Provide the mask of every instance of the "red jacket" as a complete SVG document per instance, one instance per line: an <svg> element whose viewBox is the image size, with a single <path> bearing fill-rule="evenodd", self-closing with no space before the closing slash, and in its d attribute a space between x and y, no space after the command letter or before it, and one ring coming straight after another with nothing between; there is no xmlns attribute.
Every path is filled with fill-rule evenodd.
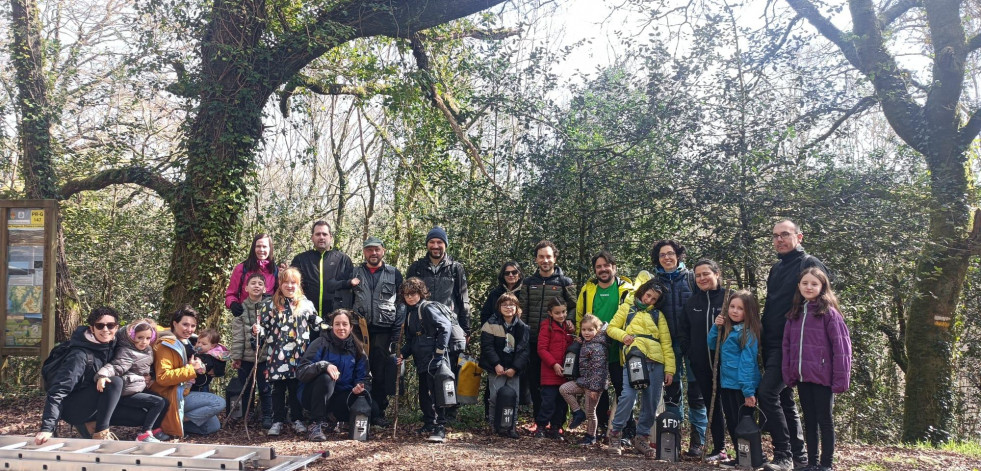
<svg viewBox="0 0 981 471"><path fill-rule="evenodd" d="M567 382L564 377L555 373L553 365L562 365L567 349L572 342L573 337L563 324L555 321L551 317L542 321L539 328L537 350L539 356L541 360L541 381L540 386L559 386Z"/></svg>

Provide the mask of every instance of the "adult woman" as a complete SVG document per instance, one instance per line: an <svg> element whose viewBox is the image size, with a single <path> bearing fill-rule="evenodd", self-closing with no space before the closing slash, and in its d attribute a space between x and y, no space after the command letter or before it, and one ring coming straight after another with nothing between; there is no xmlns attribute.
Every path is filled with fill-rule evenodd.
<svg viewBox="0 0 981 471"><path fill-rule="evenodd" d="M117 377L107 383L100 393L95 382L97 370L110 361L114 352L119 321L119 313L111 307L100 307L91 311L87 318L87 326L77 327L70 340L70 350L61 360L53 383L48 385L41 430L35 435L35 444L42 444L51 437L60 418L97 439L116 439L109 429L110 422L115 425L139 425L146 414L139 404L121 396L124 384L121 378Z"/></svg>
<svg viewBox="0 0 981 471"><path fill-rule="evenodd" d="M186 305L177 310L172 317L171 329L161 330L154 345L154 369L156 377L151 390L169 401L169 406L164 416L161 427L165 433L177 438L182 437L187 433L206 435L214 433L220 429L220 423L216 416L225 408L225 400L215 394L204 392L191 392L190 388L198 374L205 374L205 367L202 361L193 355L194 349L189 340L196 330L198 313L191 307Z"/></svg>
<svg viewBox="0 0 981 471"><path fill-rule="evenodd" d="M484 324L495 314L498 298L506 292L518 297L520 293L524 276L519 264L515 261L508 261L501 267L498 277L499 285L494 288L488 293L487 298L480 311L480 325Z"/></svg>
<svg viewBox="0 0 981 471"><path fill-rule="evenodd" d="M690 368L682 368L688 363L681 351L677 337L680 327L680 320L684 315L684 305L695 290L692 273L684 266L686 247L673 240L658 240L652 249L651 256L657 278L668 288L660 308L668 322L672 337L678 380L671 385L665 387L664 396L665 408L677 414L684 419L685 411L682 401L685 386L681 375L685 375L688 383L687 394L691 425L691 436L689 449L685 454L689 456L701 456L707 422L707 411L699 387L694 384L696 380Z"/></svg>
<svg viewBox="0 0 981 471"><path fill-rule="evenodd" d="M684 315L680 318L678 336L679 350L689 359L692 372L696 379L696 386L707 404L711 401L712 387L712 366L714 345L707 345L707 335L716 316L721 313L726 290L719 281L721 273L719 266L715 261L703 259L696 262L693 268L697 290L688 300L684 308ZM715 461L726 457L724 453L725 427L719 395L717 395L710 423L713 446L707 457Z"/></svg>
<svg viewBox="0 0 981 471"><path fill-rule="evenodd" d="M365 392L370 386L369 381L367 356L363 345L355 336L351 335L353 312L346 309L337 309L331 315L331 328L322 330L320 337L312 342L300 360L297 375L300 382L300 396L303 407L310 411L311 421L308 437L310 441L326 441L323 429L328 413L332 414L338 421L347 421L349 417L349 407L358 396L363 394L370 402L370 396Z"/></svg>
<svg viewBox="0 0 981 471"><path fill-rule="evenodd" d="M276 291L278 270L273 253L273 243L270 235L263 233L259 233L254 236L249 254L245 261L236 265L230 277L225 297L225 304L235 317L241 316L244 311L243 303L249 296L246 285L250 275L254 273L261 273L265 280L266 295L271 295Z"/></svg>

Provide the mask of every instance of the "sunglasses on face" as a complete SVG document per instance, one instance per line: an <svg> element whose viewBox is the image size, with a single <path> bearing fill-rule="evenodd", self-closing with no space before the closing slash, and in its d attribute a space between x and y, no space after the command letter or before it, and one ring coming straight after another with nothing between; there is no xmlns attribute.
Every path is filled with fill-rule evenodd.
<svg viewBox="0 0 981 471"><path fill-rule="evenodd" d="M508 270L510 271L505 271L504 274L506 276L510 276L517 275L520 273L516 270Z"/></svg>
<svg viewBox="0 0 981 471"><path fill-rule="evenodd" d="M118 325L118 324L114 322L104 323L98 322L93 325L93 327L97 330L111 330L115 329Z"/></svg>

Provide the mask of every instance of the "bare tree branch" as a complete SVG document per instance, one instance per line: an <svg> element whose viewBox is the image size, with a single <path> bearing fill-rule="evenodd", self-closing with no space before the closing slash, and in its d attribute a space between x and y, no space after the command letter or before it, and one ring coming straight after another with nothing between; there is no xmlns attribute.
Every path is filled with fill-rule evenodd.
<svg viewBox="0 0 981 471"><path fill-rule="evenodd" d="M981 131L981 108L977 108L972 114L968 121L958 132L959 136L958 138L960 147L965 148L975 139L976 139Z"/></svg>
<svg viewBox="0 0 981 471"><path fill-rule="evenodd" d="M981 46L981 33L970 38L967 42L967 51L972 52L978 50Z"/></svg>
<svg viewBox="0 0 981 471"><path fill-rule="evenodd" d="M894 21L906 13L912 8L922 6L922 0L900 0L900 1L883 10L878 16L878 20L880 28L884 28L890 25Z"/></svg>
<svg viewBox="0 0 981 471"><path fill-rule="evenodd" d="M833 122L830 128L801 149L802 152L810 149L819 144L836 132L845 122L853 116L862 112L868 109L877 103L877 99L873 96L869 96L861 99L856 104L846 111Z"/></svg>
<svg viewBox="0 0 981 471"><path fill-rule="evenodd" d="M805 18L817 29L819 33L837 46L845 56L847 60L860 70L863 70L858 54L854 46L848 39L844 33L832 24L828 18L824 17L813 3L807 0L787 0L787 2L797 13Z"/></svg>
<svg viewBox="0 0 981 471"><path fill-rule="evenodd" d="M83 191L93 191L100 190L112 185L129 184L139 185L153 191L166 201L171 202L176 186L156 172L147 168L137 166L131 167L105 170L87 178L69 181L62 185L59 191L60 199L67 199L76 194Z"/></svg>
<svg viewBox="0 0 981 471"><path fill-rule="evenodd" d="M302 74L297 74L284 88L279 94L280 102L280 111L284 117L289 117L289 100L297 88L304 88L318 95L349 95L364 99L378 94L385 93L387 87L383 85L367 84L369 85L352 85L320 81Z"/></svg>

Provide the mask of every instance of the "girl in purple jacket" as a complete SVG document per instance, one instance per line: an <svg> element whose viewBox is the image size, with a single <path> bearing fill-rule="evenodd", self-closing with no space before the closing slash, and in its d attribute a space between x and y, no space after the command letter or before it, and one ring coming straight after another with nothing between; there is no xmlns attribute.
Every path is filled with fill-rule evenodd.
<svg viewBox="0 0 981 471"><path fill-rule="evenodd" d="M787 321L784 332L782 372L783 380L788 387L797 386L804 419L805 436L810 470L831 470L834 448L833 395L847 391L850 382L851 346L849 331L839 311L836 297L831 290L828 276L815 266L802 271L791 311L786 314ZM817 462L818 428L820 428L821 453L819 466Z"/></svg>

